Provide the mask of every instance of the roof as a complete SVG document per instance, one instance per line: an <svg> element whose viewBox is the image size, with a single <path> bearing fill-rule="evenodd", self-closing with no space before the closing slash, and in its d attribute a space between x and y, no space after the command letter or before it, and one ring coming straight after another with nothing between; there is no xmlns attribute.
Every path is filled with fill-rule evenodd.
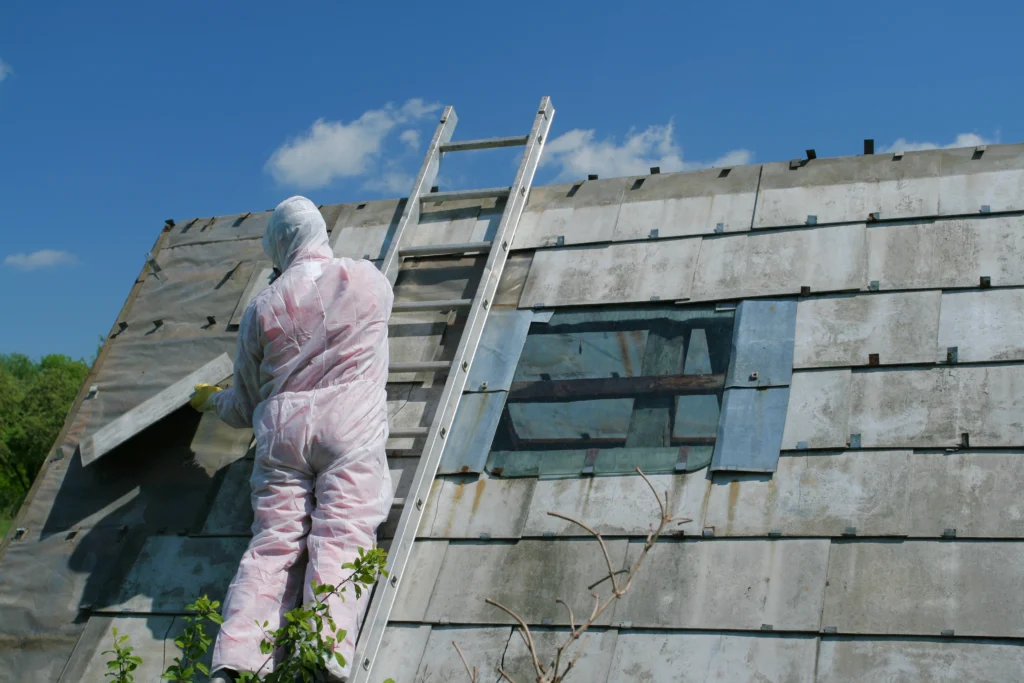
<svg viewBox="0 0 1024 683"><path fill-rule="evenodd" d="M575 676L582 682L757 680L808 683L890 680L1015 680L1024 678L1023 513L1018 494L1024 463L1024 144L820 159L534 187L520 223L469 386L431 497L373 680L461 680L453 639L483 672L499 661L525 681L528 662L507 618L483 602L490 596L520 611L548 646L567 624L558 597L585 613L603 565L593 539L545 512L574 514L606 534L614 563L634 558L656 514L633 467L641 465L679 514L694 519L657 545L633 590L600 621ZM163 231L133 288L0 557L0 671L19 681L101 681L110 627L129 633L147 663L137 680L156 679L189 600L203 592L221 598L248 540L251 435L185 409L172 411L85 467L77 443L234 348L236 317L267 278L260 241L268 213L183 221ZM336 255L381 259L404 199L322 206ZM428 257L403 264L395 301L457 300L471 293L483 270L483 257ZM425 203L418 243L478 241L494 234L502 207L492 201ZM390 339L393 361L452 359L462 318L430 313L400 313ZM391 429L429 425L442 384L412 373L389 378ZM387 444L397 497L408 494L419 441L403 437ZM385 546L395 515L380 529Z"/></svg>

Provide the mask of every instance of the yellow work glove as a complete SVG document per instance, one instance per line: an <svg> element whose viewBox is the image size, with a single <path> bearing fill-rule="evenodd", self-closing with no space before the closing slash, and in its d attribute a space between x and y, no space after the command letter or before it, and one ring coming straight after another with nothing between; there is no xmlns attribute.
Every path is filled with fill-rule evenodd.
<svg viewBox="0 0 1024 683"><path fill-rule="evenodd" d="M190 400L191 407L201 412L205 412L213 409L211 398L214 394L222 390L220 387L207 384L199 384L194 386L195 392Z"/></svg>

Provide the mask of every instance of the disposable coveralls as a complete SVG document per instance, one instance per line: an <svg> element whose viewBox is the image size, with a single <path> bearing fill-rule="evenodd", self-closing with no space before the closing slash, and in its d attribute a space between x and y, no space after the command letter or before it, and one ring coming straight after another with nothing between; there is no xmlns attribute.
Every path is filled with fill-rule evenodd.
<svg viewBox="0 0 1024 683"><path fill-rule="evenodd" d="M371 262L333 257L322 215L309 199L292 196L273 211L262 246L281 275L249 304L240 323L233 388L210 394L206 406L235 428L253 426L256 443L251 500L254 511L253 536L223 603L223 622L214 649L212 670L257 671L267 660L258 647L265 635L257 625L269 620L268 632L280 627L283 613L296 606L300 597L312 602L311 580L337 585L349 573L340 567L355 558L359 547L369 548L375 543L377 526L387 517L392 501L392 487L384 449L388 433L385 386L388 372L387 326L394 297L388 281ZM348 634L340 649L351 667L358 627L365 611L366 592L358 601L351 589L329 605L333 618ZM340 679L349 673L336 667L328 673Z"/></svg>

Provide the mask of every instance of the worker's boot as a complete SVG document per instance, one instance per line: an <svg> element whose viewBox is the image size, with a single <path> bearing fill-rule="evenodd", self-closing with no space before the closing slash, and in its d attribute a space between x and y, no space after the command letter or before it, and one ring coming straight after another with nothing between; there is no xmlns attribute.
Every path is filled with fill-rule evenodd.
<svg viewBox="0 0 1024 683"><path fill-rule="evenodd" d="M237 675L235 672L228 669L222 669L211 676L210 683L234 683L237 679Z"/></svg>

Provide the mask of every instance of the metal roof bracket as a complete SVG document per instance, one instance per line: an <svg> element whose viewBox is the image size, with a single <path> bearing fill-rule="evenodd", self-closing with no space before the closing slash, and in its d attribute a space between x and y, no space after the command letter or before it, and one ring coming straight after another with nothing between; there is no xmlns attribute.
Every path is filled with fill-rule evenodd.
<svg viewBox="0 0 1024 683"><path fill-rule="evenodd" d="M853 449L857 449L861 448L861 433L850 434L849 444L849 448Z"/></svg>
<svg viewBox="0 0 1024 683"><path fill-rule="evenodd" d="M947 353L946 357L947 363L954 364L958 363L958 346L952 346L947 348Z"/></svg>

